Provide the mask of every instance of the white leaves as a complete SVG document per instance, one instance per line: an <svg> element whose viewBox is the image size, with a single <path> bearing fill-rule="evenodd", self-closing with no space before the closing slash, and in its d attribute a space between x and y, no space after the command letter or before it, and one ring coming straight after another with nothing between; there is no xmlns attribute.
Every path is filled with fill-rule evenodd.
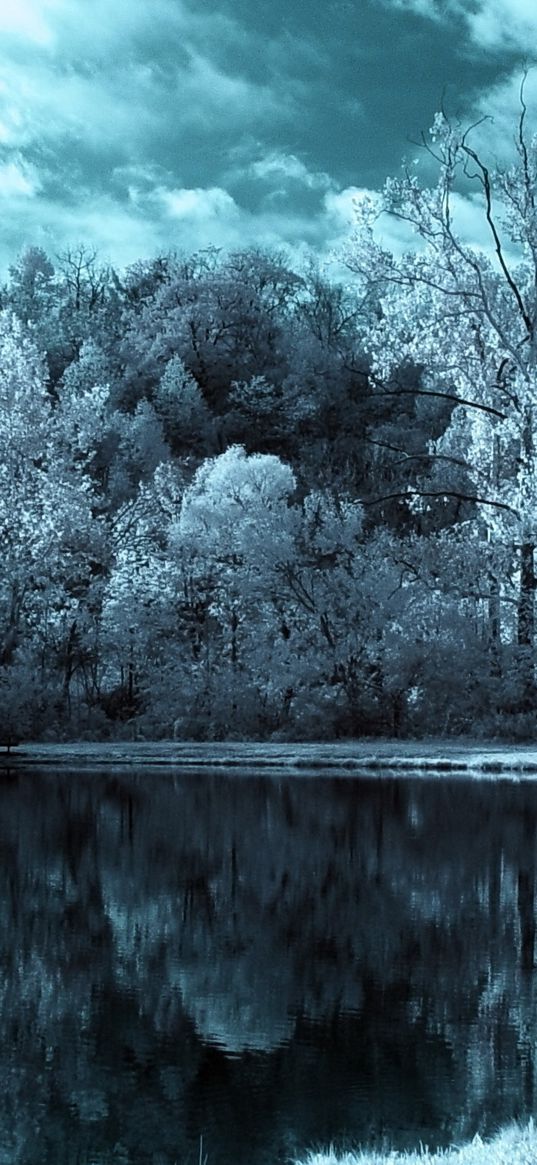
<svg viewBox="0 0 537 1165"><path fill-rule="evenodd" d="M268 382L264 376L256 376L247 382L233 382L230 394L230 401L244 412L251 421L260 420L265 417L271 418L282 402L278 399L278 393L274 386Z"/></svg>
<svg viewBox="0 0 537 1165"><path fill-rule="evenodd" d="M488 169L471 146L471 138L438 114L431 129L432 153L438 164L438 182L433 189L421 187L415 174L406 173L385 183L381 207L415 229L422 246L406 254L386 257L374 239L372 207L365 202L357 217L360 230L349 246L356 256L356 267L379 292L379 310L367 337L367 350L375 376L395 389L401 368L409 364L421 370L420 389L465 401L454 413L440 444L430 451L452 458L460 457L472 466L477 495L521 511L521 528L534 538L537 497L532 451L536 440L534 411L537 370L537 215L534 196L537 159L533 142L518 141L518 163L505 173ZM456 228L462 197L456 185L460 175L474 182L473 209L480 203L483 235L489 246L463 243ZM504 450L519 449L519 457L510 453L499 468L493 452L499 440ZM498 532L507 522L487 507L487 520ZM502 235L497 209L504 213L508 230L507 240ZM509 249L509 240L515 240L520 250Z"/></svg>
<svg viewBox="0 0 537 1165"><path fill-rule="evenodd" d="M449 134L449 124L444 113L437 111L434 116L432 125L429 130L429 135L433 143L441 142L445 141Z"/></svg>
<svg viewBox="0 0 537 1165"><path fill-rule="evenodd" d="M110 378L108 362L102 350L95 341L89 339L82 344L78 358L69 365L63 374L61 383L64 395L71 398L76 394L80 394L94 389L96 385L107 385Z"/></svg>
<svg viewBox="0 0 537 1165"><path fill-rule="evenodd" d="M186 539L195 544L204 538L210 540L214 548L218 546L224 555L259 551L261 543L280 538L280 547L285 534L288 502L297 485L293 471L276 456L259 454L247 455L241 446L233 446L217 458L207 460L196 473L193 483L185 494L177 530L178 540Z"/></svg>
<svg viewBox="0 0 537 1165"><path fill-rule="evenodd" d="M69 450L83 455L86 460L94 453L98 444L103 438L109 424L109 386L96 383L84 388L78 393L62 394L55 419L58 439L65 444Z"/></svg>
<svg viewBox="0 0 537 1165"><path fill-rule="evenodd" d="M32 342L27 337L19 320L11 312L3 311L0 315L0 450L3 460L14 467L21 464L29 457L38 457L45 452L45 435L50 415L50 403L46 393L45 377L43 361Z"/></svg>

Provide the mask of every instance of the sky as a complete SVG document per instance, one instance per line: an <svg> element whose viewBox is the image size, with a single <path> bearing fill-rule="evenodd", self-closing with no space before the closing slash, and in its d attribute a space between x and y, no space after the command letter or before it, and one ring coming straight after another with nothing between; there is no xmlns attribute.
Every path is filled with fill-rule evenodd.
<svg viewBox="0 0 537 1165"><path fill-rule="evenodd" d="M339 248L352 220L353 198L381 187L386 177L397 174L403 161L421 157L417 142L441 106L464 121L489 112L494 118L489 147L497 149L514 131L521 71L537 54L537 5L534 0L137 0L0 0L0 266L3 270L28 246L41 246L51 256L80 243L96 248L101 260L119 267L173 249L188 253L204 247L283 246L298 259L312 251L325 258ZM537 131L537 69L528 76L526 95ZM469 199L462 215L469 235L480 230L475 207Z"/></svg>

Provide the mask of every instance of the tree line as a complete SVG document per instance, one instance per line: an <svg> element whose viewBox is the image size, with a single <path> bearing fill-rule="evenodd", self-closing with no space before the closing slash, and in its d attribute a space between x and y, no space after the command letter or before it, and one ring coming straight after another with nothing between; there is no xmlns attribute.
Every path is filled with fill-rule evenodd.
<svg viewBox="0 0 537 1165"><path fill-rule="evenodd" d="M523 89L511 168L494 168L483 161L470 133L437 116L427 148L437 179L425 188L411 171L389 181L377 200L361 200L345 253L349 280L336 282L314 264L298 273L280 253L252 249L227 255L213 248L188 257L171 252L116 272L82 244L51 260L40 248L28 248L12 267L0 297L0 541L3 563L0 591L0 734L6 743L29 736L52 738L162 737L295 739L468 732L524 738L535 733L535 450L537 279L537 146L527 133ZM479 200L489 242L479 248L461 243L453 222L461 189ZM416 245L399 257L385 251L375 226L381 210L412 226Z"/></svg>

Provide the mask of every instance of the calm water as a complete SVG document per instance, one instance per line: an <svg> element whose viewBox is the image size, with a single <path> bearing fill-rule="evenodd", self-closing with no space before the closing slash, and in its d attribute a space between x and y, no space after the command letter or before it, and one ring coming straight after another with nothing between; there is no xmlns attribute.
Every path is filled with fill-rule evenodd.
<svg viewBox="0 0 537 1165"><path fill-rule="evenodd" d="M350 779L161 773L149 770L124 774L21 772L0 775L0 1165L198 1164L200 1149L210 1165L276 1165L314 1145L446 1145L533 1112L536 1104L537 1006L534 942L537 785L442 779Z"/></svg>

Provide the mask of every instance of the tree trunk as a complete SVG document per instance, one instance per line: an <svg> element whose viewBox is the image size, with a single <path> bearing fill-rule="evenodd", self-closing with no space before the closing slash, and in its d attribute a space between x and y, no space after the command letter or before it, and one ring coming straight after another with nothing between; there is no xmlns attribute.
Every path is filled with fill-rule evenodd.
<svg viewBox="0 0 537 1165"><path fill-rule="evenodd" d="M533 648L535 627L534 600L536 581L534 571L534 552L535 548L533 543L523 543L520 549L520 586L518 608L518 643L520 647Z"/></svg>
<svg viewBox="0 0 537 1165"><path fill-rule="evenodd" d="M490 594L488 602L488 638L491 675L495 678L501 678L502 671L501 658L501 610L500 587L497 579L492 577Z"/></svg>
<svg viewBox="0 0 537 1165"><path fill-rule="evenodd" d="M62 704L64 709L69 717L71 713L71 683L75 668L75 654L77 639L77 620L75 619L71 625L67 639L64 672L62 695Z"/></svg>
<svg viewBox="0 0 537 1165"><path fill-rule="evenodd" d="M522 688L521 697L522 710L532 710L535 700L534 642L535 638L535 597L536 579L534 571L534 555L535 547L533 543L525 542L520 548L520 582L518 604L518 616L517 635L520 675Z"/></svg>

